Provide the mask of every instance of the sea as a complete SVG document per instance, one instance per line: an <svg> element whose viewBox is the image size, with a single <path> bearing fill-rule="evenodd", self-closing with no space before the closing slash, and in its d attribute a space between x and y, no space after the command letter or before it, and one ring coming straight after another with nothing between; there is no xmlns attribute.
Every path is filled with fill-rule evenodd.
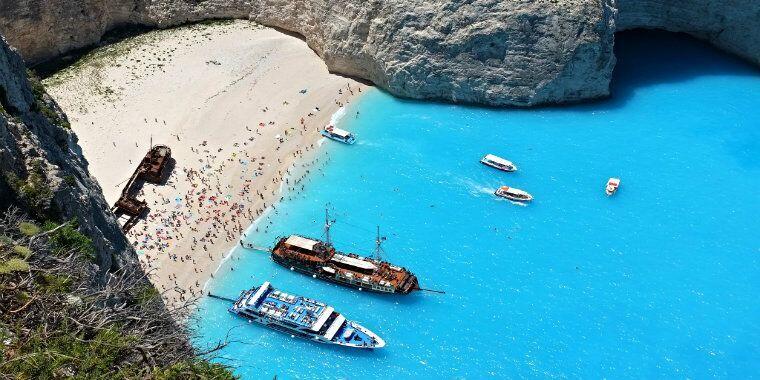
<svg viewBox="0 0 760 380"><path fill-rule="evenodd" d="M229 303L205 297L194 317L195 345L202 349L222 340L230 343L213 359L231 366L242 379L433 379L574 378L648 379L699 378L750 379L760 376L760 71L750 64L684 35L651 31L620 32L615 45L618 59L609 99L581 104L528 109L499 109L399 99L374 88L335 117L339 127L355 132L359 141L352 147L327 140L322 143L322 159L296 191L282 191L283 200L247 230L242 240L260 247L272 247L278 237L296 233L322 239L326 208L334 222L330 233L337 250L373 255L378 225L383 238L383 258L415 272L423 287L446 293L419 292L404 296L373 294L322 282L274 264L266 252L236 247L206 289L229 298L266 281L287 292L319 299L380 335L388 346L374 351L335 347L302 340L245 321L226 312ZM532 193L534 202L524 205L495 197L493 191L504 184ZM505 174L478 162L488 152L515 162L519 171ZM618 193L608 198L603 190L609 177L622 179Z"/></svg>

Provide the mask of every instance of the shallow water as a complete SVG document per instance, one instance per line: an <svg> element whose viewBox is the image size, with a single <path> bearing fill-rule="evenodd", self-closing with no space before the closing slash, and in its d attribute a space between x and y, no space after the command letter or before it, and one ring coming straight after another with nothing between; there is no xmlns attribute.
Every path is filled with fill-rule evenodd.
<svg viewBox="0 0 760 380"><path fill-rule="evenodd" d="M209 288L215 293L233 296L243 289L269 280L282 289L322 300L381 335L389 346L374 352L348 350L295 339L233 317L221 301L206 299L199 312L199 347L226 337L236 341L221 353L244 379L277 378L458 378L551 377L669 378L696 377L749 378L760 374L760 268L757 263L760 252L760 196L760 76L757 69L686 37L663 33L637 32L618 36L618 64L613 85L614 98L592 104L528 110L504 110L404 101L374 90L348 110L340 126L358 133L359 143L350 147L327 141L324 147L332 162L314 174L304 190L283 203L246 239L258 245L272 246L277 236L296 232L321 237L325 203L337 221L332 231L337 249L371 253L376 224L388 238L385 258L415 271L424 287L447 291L445 295L419 293L408 296L386 296L364 293L317 281L273 264L265 253L236 249ZM536 200L525 208L491 195L503 183L529 191ZM512 159L520 167L517 173L502 173L477 163L486 152ZM619 194L608 199L602 189L610 176L622 177Z"/></svg>

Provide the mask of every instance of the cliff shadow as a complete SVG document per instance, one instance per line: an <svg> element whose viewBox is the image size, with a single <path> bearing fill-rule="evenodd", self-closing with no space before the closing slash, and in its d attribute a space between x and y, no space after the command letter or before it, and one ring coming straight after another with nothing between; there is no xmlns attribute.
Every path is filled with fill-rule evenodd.
<svg viewBox="0 0 760 380"><path fill-rule="evenodd" d="M635 96L639 89L661 84L685 82L700 77L718 75L741 76L760 76L760 69L748 62L729 53L724 52L702 41L683 33L676 33L659 30L638 29L616 33L615 50L617 63L613 73L610 98L591 103L592 108L620 107Z"/></svg>

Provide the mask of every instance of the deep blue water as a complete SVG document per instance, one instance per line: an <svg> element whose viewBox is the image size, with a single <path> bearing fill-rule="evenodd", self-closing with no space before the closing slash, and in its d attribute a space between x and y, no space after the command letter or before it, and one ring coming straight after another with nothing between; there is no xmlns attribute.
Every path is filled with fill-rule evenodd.
<svg viewBox="0 0 760 380"><path fill-rule="evenodd" d="M389 238L385 247L387 259L416 271L424 287L445 290L445 295L419 293L405 297L368 294L316 281L275 265L265 254L237 249L210 289L229 296L268 279L282 289L322 300L381 335L389 346L374 352L348 350L311 343L242 322L225 312L225 303L206 299L199 313L200 347L229 335L237 341L221 353L244 379L281 378L414 379L551 377L588 378L751 378L760 376L760 190L760 73L755 68L689 38L666 33L638 32L619 35L613 98L591 104L526 110L480 108L399 100L375 89L350 109L340 125L358 134L360 142L350 147L327 141L323 148L332 161L306 185L306 190L283 202L260 226L272 223L268 233L251 234L247 240L270 247L277 236L298 232L320 237L324 206L328 201L337 220L332 233L338 249L368 253L372 248L376 223ZM536 200L526 208L493 197L492 190L503 183L532 192ZM520 171L510 174L496 171L477 163L489 151L515 161ZM623 182L617 195L607 199L602 188L610 176L620 176Z"/></svg>

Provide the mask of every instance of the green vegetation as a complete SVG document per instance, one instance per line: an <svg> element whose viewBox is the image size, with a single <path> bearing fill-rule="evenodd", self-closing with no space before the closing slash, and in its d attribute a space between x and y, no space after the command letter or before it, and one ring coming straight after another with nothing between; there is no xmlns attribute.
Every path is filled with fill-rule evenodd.
<svg viewBox="0 0 760 380"><path fill-rule="evenodd" d="M151 285L147 284L143 286L137 288L137 293L135 296L136 301L140 304L145 304L160 297L160 294L156 288Z"/></svg>
<svg viewBox="0 0 760 380"><path fill-rule="evenodd" d="M36 216L41 216L45 214L53 195L52 191L48 185L44 170L43 170L41 160L36 160L32 165L32 167L25 181L12 172L4 172L7 182L17 195L35 212Z"/></svg>
<svg viewBox="0 0 760 380"><path fill-rule="evenodd" d="M94 262L96 258L94 245L91 239L78 231L78 224L76 220L72 220L64 226L51 233L48 237L51 244L51 250L54 254L61 255L71 251L77 252L87 258L89 261ZM45 231L51 231L60 225L48 220L43 227Z"/></svg>
<svg viewBox="0 0 760 380"><path fill-rule="evenodd" d="M27 69L27 74L35 100L33 111L38 111L53 124L61 127L67 129L71 128L70 124L64 117L49 106L45 98L46 92L45 87L37 75L31 70Z"/></svg>
<svg viewBox="0 0 760 380"><path fill-rule="evenodd" d="M23 234L30 237L38 234L42 231L41 230L38 226L32 223L28 222L22 222L19 226L19 231Z"/></svg>
<svg viewBox="0 0 760 380"><path fill-rule="evenodd" d="M67 175L63 177L64 181L67 185L72 186L76 185L76 177L72 175Z"/></svg>
<svg viewBox="0 0 760 380"><path fill-rule="evenodd" d="M97 332L94 336L88 337L82 334L71 334L68 324L64 325L52 334L37 328L24 343L11 338L16 334L0 333L0 337L4 340L10 337L14 348L14 357L25 359L8 361L0 365L4 373L14 373L18 378L39 379L63 378L100 379L129 379L146 378L146 369L138 363L123 363L123 357L139 349L139 337L132 335L125 335L116 327L106 328ZM158 367L153 368L151 378L158 380L191 379L235 379L226 367L203 360L185 360L164 368Z"/></svg>
<svg viewBox="0 0 760 380"><path fill-rule="evenodd" d="M196 355L189 343L186 330L173 321L187 316L166 309L162 302L150 302L161 298L158 291L148 282L138 267L124 267L109 274L108 286L102 286L97 268L89 262L95 251L90 239L78 231L76 221L69 221L63 225L48 221L41 228L21 217L14 209L0 216L0 307L0 341L3 347L0 359L0 379L58 379L63 378L86 379L235 379L227 367L209 361Z"/></svg>
<svg viewBox="0 0 760 380"><path fill-rule="evenodd" d="M119 361L118 357L125 351L130 350L137 340L135 337L123 336L116 328L107 328L99 331L92 337L68 333L68 325L64 323L62 328L52 333L43 331L41 327L32 332L27 340L23 342L15 342L15 354L26 359L6 362L3 369L4 373L14 373L20 378L56 378L71 377L76 373L85 374L84 378L98 379L103 378L124 378L130 375L135 375L134 369L127 368L120 370L114 368Z"/></svg>
<svg viewBox="0 0 760 380"><path fill-rule="evenodd" d="M229 371L226 367L220 364L214 363L204 360L187 360L175 364L165 369L157 369L154 373L154 379L159 380L188 379L208 379L231 380L236 378Z"/></svg>
<svg viewBox="0 0 760 380"><path fill-rule="evenodd" d="M32 255L32 251L28 248L23 246L17 245L16 244L13 248L13 253L26 260L27 259Z"/></svg>
<svg viewBox="0 0 760 380"><path fill-rule="evenodd" d="M68 292L71 288L73 282L71 277L64 275L42 273L39 278L38 282L42 291L46 294L52 294Z"/></svg>
<svg viewBox="0 0 760 380"><path fill-rule="evenodd" d="M15 272L28 272L30 267L28 263L25 260L17 258L11 258L7 260L0 261L0 274L9 274Z"/></svg>

